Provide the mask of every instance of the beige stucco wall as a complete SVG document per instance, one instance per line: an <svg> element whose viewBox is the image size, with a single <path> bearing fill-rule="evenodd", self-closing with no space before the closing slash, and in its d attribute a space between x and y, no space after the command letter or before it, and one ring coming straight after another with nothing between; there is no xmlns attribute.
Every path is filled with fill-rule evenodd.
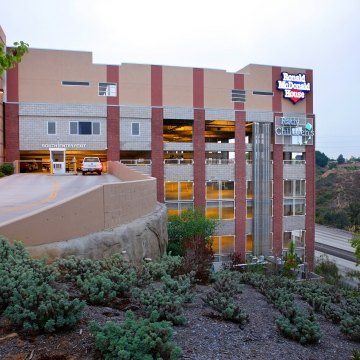
<svg viewBox="0 0 360 360"><path fill-rule="evenodd" d="M231 91L234 87L234 74L222 70L204 69L204 107L207 108L234 109L234 104L231 99Z"/></svg>
<svg viewBox="0 0 360 360"><path fill-rule="evenodd" d="M115 184L104 184L84 192L73 198L48 207L29 216L9 222L0 227L0 233L11 240L20 240L27 246L33 246L57 242L77 238L125 224L135 220L153 211L157 205L156 196L156 179L135 172L131 181L133 171L118 163L109 163L109 172L120 178L123 182Z"/></svg>
<svg viewBox="0 0 360 360"><path fill-rule="evenodd" d="M121 105L138 105L151 106L151 65L129 64L122 64L119 68L119 100Z"/></svg>
<svg viewBox="0 0 360 360"><path fill-rule="evenodd" d="M265 96L253 95L253 90L262 91L273 91L272 86L272 67L260 65L250 64L244 70L244 83L246 94L245 110L251 110L272 111L272 96Z"/></svg>
<svg viewBox="0 0 360 360"><path fill-rule="evenodd" d="M19 67L19 98L19 102L62 103L79 103L106 104L106 97L98 96L98 82L106 82L107 76L106 65L94 65L92 62L92 53L88 52L35 49L30 49L28 54L24 58ZM62 80L69 81L86 81L90 82L90 86L61 86Z"/></svg>
<svg viewBox="0 0 360 360"><path fill-rule="evenodd" d="M166 106L193 107L193 68L177 67L163 66L163 105Z"/></svg>

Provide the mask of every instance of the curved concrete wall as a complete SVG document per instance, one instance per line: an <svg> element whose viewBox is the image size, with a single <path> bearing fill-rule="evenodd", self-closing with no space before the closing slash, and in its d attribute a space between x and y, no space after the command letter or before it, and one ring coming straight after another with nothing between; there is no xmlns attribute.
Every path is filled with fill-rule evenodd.
<svg viewBox="0 0 360 360"><path fill-rule="evenodd" d="M82 237L94 233L114 228L131 222L153 212L158 204L156 198L156 179L131 170L124 165L117 162L109 162L108 171L124 182L119 183L105 184L84 192L73 198L51 206L29 216L9 222L0 228L0 233L10 240L20 240L27 246L33 246L59 242Z"/></svg>

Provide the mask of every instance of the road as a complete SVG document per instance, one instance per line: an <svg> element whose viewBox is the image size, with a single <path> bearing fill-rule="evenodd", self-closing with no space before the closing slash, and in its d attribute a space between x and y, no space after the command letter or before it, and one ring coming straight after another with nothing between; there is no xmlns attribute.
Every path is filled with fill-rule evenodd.
<svg viewBox="0 0 360 360"><path fill-rule="evenodd" d="M78 176L71 175L57 176L45 174L16 174L11 176L5 177L0 179L0 224L31 213L32 212L74 196L90 188L106 183L117 183L121 181L118 178L110 174Z"/></svg>

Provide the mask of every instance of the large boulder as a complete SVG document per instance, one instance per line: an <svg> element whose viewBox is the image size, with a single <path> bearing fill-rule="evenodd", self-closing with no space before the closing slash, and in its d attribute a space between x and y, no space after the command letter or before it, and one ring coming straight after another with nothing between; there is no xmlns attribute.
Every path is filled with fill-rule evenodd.
<svg viewBox="0 0 360 360"><path fill-rule="evenodd" d="M159 203L153 212L132 222L109 230L98 232L78 238L70 240L47 244L26 247L32 256L38 258L46 256L50 262L57 257L65 257L71 255L75 255L85 258L98 259L110 256L116 253L123 253L125 258L132 262L137 263L141 262L144 258L159 259L166 250L168 240L167 227L167 211L165 205Z"/></svg>

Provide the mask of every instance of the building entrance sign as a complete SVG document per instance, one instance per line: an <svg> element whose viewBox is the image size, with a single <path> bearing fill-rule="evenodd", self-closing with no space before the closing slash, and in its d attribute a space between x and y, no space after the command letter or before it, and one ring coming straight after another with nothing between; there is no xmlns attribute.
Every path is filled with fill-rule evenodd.
<svg viewBox="0 0 360 360"><path fill-rule="evenodd" d="M311 91L311 86L309 82L306 82L306 75L301 73L297 74L290 74L286 72L282 72L282 79L277 81L277 89L283 91L283 98L291 100L295 104L300 100L305 99L305 93Z"/></svg>

